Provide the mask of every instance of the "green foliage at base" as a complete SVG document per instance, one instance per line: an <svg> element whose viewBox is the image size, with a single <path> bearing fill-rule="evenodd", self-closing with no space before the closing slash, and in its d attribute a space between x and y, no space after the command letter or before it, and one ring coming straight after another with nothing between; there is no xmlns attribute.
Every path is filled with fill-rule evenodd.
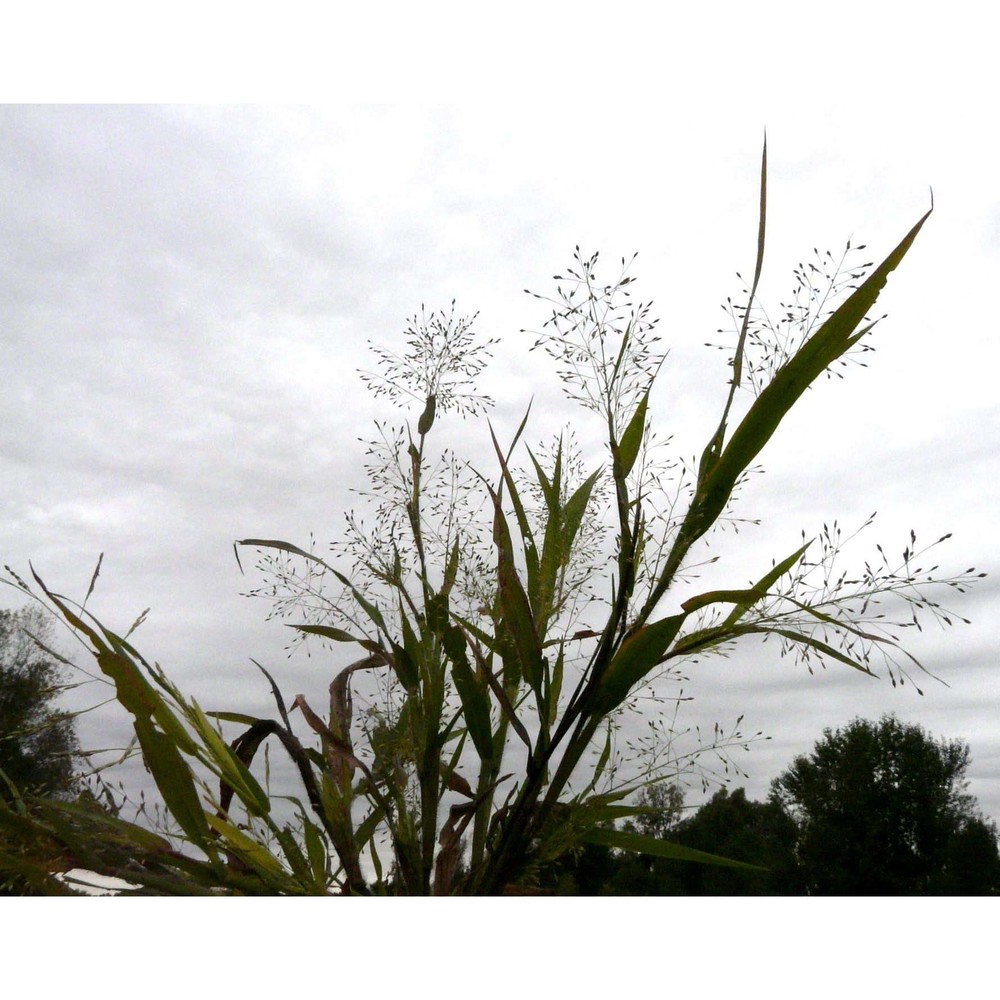
<svg viewBox="0 0 1000 1000"><path fill-rule="evenodd" d="M1000 860L997 856L996 829L980 815L964 781L971 757L967 743L932 739L921 727L886 716L877 722L859 719L836 731L827 730L811 754L800 756L773 785L773 796L795 819L798 831L796 856L805 889L813 894L840 895L992 894L1000 891Z"/></svg>

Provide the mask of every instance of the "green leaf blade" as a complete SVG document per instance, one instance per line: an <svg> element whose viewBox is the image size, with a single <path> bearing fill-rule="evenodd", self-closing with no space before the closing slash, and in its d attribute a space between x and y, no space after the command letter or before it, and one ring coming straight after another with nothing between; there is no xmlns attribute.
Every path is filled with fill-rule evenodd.
<svg viewBox="0 0 1000 1000"><path fill-rule="evenodd" d="M769 870L760 866L725 858L678 844L619 830L603 828L596 828L584 834L582 839L586 842L632 852L673 860L760 871Z"/></svg>
<svg viewBox="0 0 1000 1000"><path fill-rule="evenodd" d="M618 445L618 451L621 476L626 478L632 470L639 453L645 427L647 408L649 396L648 388L624 432Z"/></svg>
<svg viewBox="0 0 1000 1000"><path fill-rule="evenodd" d="M603 714L612 711L625 700L630 690L650 672L663 658L670 644L676 636L687 615L682 613L658 621L641 629L624 641L596 686L593 708L595 712Z"/></svg>

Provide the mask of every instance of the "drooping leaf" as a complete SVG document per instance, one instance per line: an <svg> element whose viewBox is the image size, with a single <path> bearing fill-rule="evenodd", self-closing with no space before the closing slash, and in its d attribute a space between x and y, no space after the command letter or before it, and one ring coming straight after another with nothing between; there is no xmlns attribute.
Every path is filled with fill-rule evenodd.
<svg viewBox="0 0 1000 1000"><path fill-rule="evenodd" d="M245 539L239 540L234 544L256 548L272 548L305 558L305 559L327 567L325 561L293 544L278 540L268 539Z"/></svg>
<svg viewBox="0 0 1000 1000"><path fill-rule="evenodd" d="M625 831L598 827L584 834L582 838L585 842L672 860L683 861L761 871L769 870L760 866L721 857L673 843Z"/></svg>
<svg viewBox="0 0 1000 1000"><path fill-rule="evenodd" d="M751 588L745 589L711 591L686 600L681 605L682 609L689 613L714 603L733 603L737 605L739 614L727 620L726 625L733 624L749 606L762 600L777 580L791 569L799 560L811 543L805 544L788 557L774 567Z"/></svg>
<svg viewBox="0 0 1000 1000"><path fill-rule="evenodd" d="M225 841L228 849L238 856L241 860L263 876L277 876L281 885L287 886L290 881L288 874L279 861L258 841L252 838L224 818L209 814L207 818L210 825Z"/></svg>
<svg viewBox="0 0 1000 1000"><path fill-rule="evenodd" d="M726 590L718 590L707 592L685 600L681 606L684 611L690 613L715 603L728 603L748 605L762 599L766 593L753 588L748 589Z"/></svg>
<svg viewBox="0 0 1000 1000"><path fill-rule="evenodd" d="M780 628L772 628L770 629L760 629L760 631L769 631L779 634L795 643L807 646L872 677L878 677L866 665L859 661L853 659L842 652L826 643L811 636L788 629Z"/></svg>
<svg viewBox="0 0 1000 1000"><path fill-rule="evenodd" d="M309 706L305 699L302 695L298 695L293 702L292 709L299 708L308 724L324 740L324 746L329 748L334 754L350 766L359 768L367 775L369 775L368 767L353 753L353 749L347 742L336 735Z"/></svg>
<svg viewBox="0 0 1000 1000"><path fill-rule="evenodd" d="M209 718L214 718L223 721L238 723L244 725L251 726L261 721L259 718L240 713L221 711L209 711L204 714Z"/></svg>
<svg viewBox="0 0 1000 1000"><path fill-rule="evenodd" d="M366 641L351 634L342 629L330 626L320 625L306 625L290 624L285 626L307 634L315 634L334 641L347 643L354 642L364 645Z"/></svg>
<svg viewBox="0 0 1000 1000"><path fill-rule="evenodd" d="M291 733L291 725L288 716L283 697L277 684L269 671L265 668L255 659L251 658L251 662L258 668L268 681L281 719L287 731Z"/></svg>

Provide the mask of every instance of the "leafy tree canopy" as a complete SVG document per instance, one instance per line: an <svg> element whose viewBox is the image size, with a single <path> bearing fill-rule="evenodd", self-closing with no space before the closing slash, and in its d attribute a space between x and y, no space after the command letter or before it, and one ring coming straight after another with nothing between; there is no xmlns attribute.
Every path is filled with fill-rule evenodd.
<svg viewBox="0 0 1000 1000"><path fill-rule="evenodd" d="M976 894L1000 890L995 828L981 817L965 781L970 759L969 745L960 740L935 740L920 727L888 715L875 722L858 718L839 730L826 730L811 754L799 756L772 785L772 799L787 809L798 827L797 862L806 890L813 894L900 895L945 893Z"/></svg>
<svg viewBox="0 0 1000 1000"><path fill-rule="evenodd" d="M78 791L75 771L79 749L73 716L59 709L54 703L63 687L62 667L55 654L42 647L49 643L51 628L48 620L38 608L26 608L16 611L0 610L0 802L12 806L22 794L42 795L55 800L68 800ZM4 829L0 826L0 894L30 894L32 883L16 874L17 868L6 856L7 840Z"/></svg>
<svg viewBox="0 0 1000 1000"><path fill-rule="evenodd" d="M827 730L811 754L799 756L774 784L767 802L748 801L744 789L722 789L688 818L679 819L682 798L676 786L654 786L660 793L639 797L645 811L625 828L642 828L679 845L757 866L759 870L682 863L589 845L546 870L544 885L555 893L598 895L988 895L1000 893L1000 855L995 824L981 815L974 798L965 792L970 749L962 740L934 740L918 726L903 724L890 714L877 722L858 719L839 731Z"/></svg>
<svg viewBox="0 0 1000 1000"><path fill-rule="evenodd" d="M73 718L54 704L63 684L62 666L54 657L39 647L32 637L44 643L52 630L40 610L27 608L18 611L0 610L0 769L7 780L0 783L0 794L10 801L11 793L8 782L25 791L40 792L57 797L67 797L72 791L74 773L74 756L78 748Z"/></svg>
<svg viewBox="0 0 1000 1000"><path fill-rule="evenodd" d="M707 854L745 863L748 867L700 864L647 856L590 845L546 871L545 885L559 895L786 895L801 892L794 866L795 824L779 803L749 801L743 788L718 790L710 800L685 819L681 819L682 792L673 784L658 796L664 808L641 815L648 829L675 844ZM651 797L644 795L640 804L649 809ZM626 828L637 828L639 821L627 821Z"/></svg>

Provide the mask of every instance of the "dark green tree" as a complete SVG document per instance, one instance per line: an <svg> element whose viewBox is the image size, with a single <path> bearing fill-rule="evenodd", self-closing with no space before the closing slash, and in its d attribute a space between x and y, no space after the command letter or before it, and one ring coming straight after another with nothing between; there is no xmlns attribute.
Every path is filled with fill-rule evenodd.
<svg viewBox="0 0 1000 1000"><path fill-rule="evenodd" d="M647 895L672 894L660 884L670 877L664 874L677 866L665 859L612 850L606 845L588 843L542 868L539 874L539 888L560 895ZM663 782L645 786L636 800L641 812L623 825L626 831L664 840L677 840L671 835L680 819L683 803L683 793L677 785Z"/></svg>
<svg viewBox="0 0 1000 1000"><path fill-rule="evenodd" d="M804 888L813 895L850 895L996 894L1000 887L995 829L980 816L974 798L966 792L970 750L961 740L935 740L919 726L903 723L890 714L877 722L856 719L842 729L826 731L811 754L800 756L772 785L772 800L786 808L798 826L797 861Z"/></svg>
<svg viewBox="0 0 1000 1000"><path fill-rule="evenodd" d="M541 867L537 876L538 892L563 896L590 896L619 894L616 881L624 863L622 854L604 845L588 843L562 855L554 861Z"/></svg>
<svg viewBox="0 0 1000 1000"><path fill-rule="evenodd" d="M72 799L79 791L75 774L78 744L72 716L56 707L55 702L62 689L63 679L59 661L44 651L35 640L49 645L51 628L40 610L26 608L16 611L0 610L0 799L11 805L20 794L42 795L59 800ZM24 895L33 893L32 886L20 876L14 875L0 856L0 895ZM5 834L0 830L0 855L5 847Z"/></svg>
<svg viewBox="0 0 1000 1000"><path fill-rule="evenodd" d="M626 828L635 830L645 836L667 839L681 819L684 803L683 790L677 785L664 782L661 782L644 787L638 798L638 805L644 810L637 814L635 819L626 823Z"/></svg>
<svg viewBox="0 0 1000 1000"><path fill-rule="evenodd" d="M45 643L49 638L50 627L41 612L29 608L16 611L0 610L0 769L7 780L0 782L0 793L9 802L13 794L7 782L22 792L39 793L58 798L70 797L74 790L74 764L78 745L72 716L56 707L55 701L62 689L63 680L60 663L37 646L32 636Z"/></svg>
<svg viewBox="0 0 1000 1000"><path fill-rule="evenodd" d="M998 831L995 823L979 817L965 818L961 827L951 840L943 868L932 879L929 889L933 894L956 895L992 895L1000 893L1000 856L997 849Z"/></svg>
<svg viewBox="0 0 1000 1000"><path fill-rule="evenodd" d="M794 867L795 824L777 801L759 802L748 800L744 788L733 790L722 789L674 832L673 839L685 846L758 866L764 870L758 871L718 866L692 865L673 865L672 874L680 883L686 895L785 895L801 891Z"/></svg>
<svg viewBox="0 0 1000 1000"><path fill-rule="evenodd" d="M609 891L621 895L767 895L790 894L801 891L794 865L795 824L778 802L754 802L749 800L742 787L730 793L728 789L721 789L693 815L679 821L679 811L673 812L673 822L654 833L684 847L757 866L762 870L698 864L663 859L621 855L610 880ZM665 811L661 818L669 819Z"/></svg>

